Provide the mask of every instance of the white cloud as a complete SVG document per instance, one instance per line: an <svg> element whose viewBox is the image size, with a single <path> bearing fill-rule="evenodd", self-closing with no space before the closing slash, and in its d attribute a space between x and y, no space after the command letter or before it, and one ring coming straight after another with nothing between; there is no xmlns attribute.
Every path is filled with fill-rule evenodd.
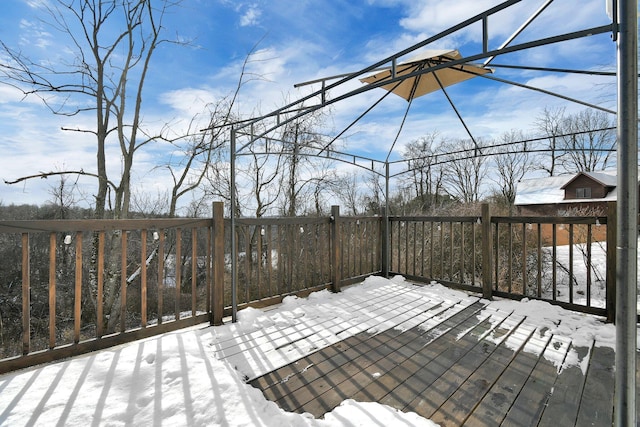
<svg viewBox="0 0 640 427"><path fill-rule="evenodd" d="M26 0L26 4L30 7L35 9L40 8L47 7L51 6L49 0Z"/></svg>
<svg viewBox="0 0 640 427"><path fill-rule="evenodd" d="M13 109L20 109L20 107L16 107L15 103L32 104L41 105L41 101L35 96L27 97L24 96L23 92L11 86L5 85L0 85L0 106L3 104L10 104L13 106L9 109L9 112L14 112Z"/></svg>
<svg viewBox="0 0 640 427"><path fill-rule="evenodd" d="M206 105L220 98L224 95L209 87L204 86L202 87L188 87L177 89L162 93L158 97L158 101L163 105L169 106L172 109L189 118L204 111Z"/></svg>
<svg viewBox="0 0 640 427"><path fill-rule="evenodd" d="M53 37L51 33L45 30L42 23L38 21L31 21L24 19L20 19L20 28L23 32L21 36L21 45L31 47L32 45L41 49L45 49L53 45Z"/></svg>
<svg viewBox="0 0 640 427"><path fill-rule="evenodd" d="M240 27L253 26L258 25L262 12L257 5L254 4L248 7L248 8L240 18Z"/></svg>
<svg viewBox="0 0 640 427"><path fill-rule="evenodd" d="M445 2L437 0L427 0L427 1L407 3L407 16L400 20L400 26L410 33L418 35L422 39L433 36L481 13L503 2L498 0L462 0L454 2ZM488 20L489 36L494 39L498 38L502 39L514 31L530 13L533 6L530 1L528 5L516 5L509 7L508 12L502 12L492 15ZM482 38L483 30L480 23L476 23L446 37L450 47L456 47L450 45L461 44L469 41L480 42Z"/></svg>

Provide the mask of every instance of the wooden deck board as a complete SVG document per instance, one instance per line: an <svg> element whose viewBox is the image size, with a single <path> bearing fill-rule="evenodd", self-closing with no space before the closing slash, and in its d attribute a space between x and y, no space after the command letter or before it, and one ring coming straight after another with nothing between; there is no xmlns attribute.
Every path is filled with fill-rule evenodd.
<svg viewBox="0 0 640 427"><path fill-rule="evenodd" d="M614 403L612 390L614 389L614 370L611 361L615 359L615 354L613 349L608 347L600 347L594 346L590 355L590 360L579 410L576 425L585 426L611 426L613 422L613 407Z"/></svg>
<svg viewBox="0 0 640 427"><path fill-rule="evenodd" d="M327 372L322 376L312 381L303 389L298 390L295 396L285 396L277 402L287 402L294 400L298 403L297 407L290 407L298 412L308 412L316 416L320 416L337 405L349 395L344 393L342 389L346 389L350 392L358 388L357 382L349 380L359 372L369 368L380 360L393 354L395 346L389 346L385 344L393 339L393 333L374 335L363 341L358 347L347 349L356 352L358 356L349 360L346 364ZM476 313L482 308L482 304L478 303L457 312L442 322L435 328L426 331L422 336L430 340L434 340L457 326Z"/></svg>
<svg viewBox="0 0 640 427"><path fill-rule="evenodd" d="M377 378L373 379L363 386L361 390L354 394L353 399L363 401L376 401L383 397L393 393L396 388L403 384L410 388L412 386L406 381L413 376L415 372L430 361L426 352L421 351L423 346L428 342L423 343L417 339L417 347L414 342L401 347L400 358L393 357L393 367L382 372ZM486 319L478 323L474 318L468 318L465 323L460 324L459 330L463 330L471 325L477 324L477 328L472 329L469 334L462 338L469 346L474 345L474 340L468 338L468 335L475 334L481 334L477 332L485 327L488 328L488 322ZM433 349L443 349L443 353L449 350L459 354L464 351L461 346L452 346L447 342L453 334L447 334L445 339L441 338L441 342L436 346L434 342Z"/></svg>
<svg viewBox="0 0 640 427"><path fill-rule="evenodd" d="M554 427L560 425L575 425L581 398L584 387L585 378L580 367L573 365L561 371L554 385L553 392L548 401L544 413L538 425L542 427ZM577 353L580 360L589 357L590 348L580 347L572 347Z"/></svg>
<svg viewBox="0 0 640 427"><path fill-rule="evenodd" d="M474 426L496 426L500 425L510 407L511 407L519 394L550 340L550 336L541 334L536 330L527 343L525 351L520 351L512 361L476 408L470 415L463 425Z"/></svg>
<svg viewBox="0 0 640 427"><path fill-rule="evenodd" d="M340 387L341 391L345 392L354 399L371 400L375 398L377 390L372 390L367 388L374 388L376 384L380 383L379 378L384 377L400 364L415 354L419 354L420 348L415 347L415 342L421 346L428 343L420 343L425 338L416 330L411 330L404 333L387 343L393 345L396 350L394 357L383 358L378 360L365 370L348 379L348 383ZM333 394L334 398L333 403L334 408L340 401L335 402L335 397L338 394ZM474 324L475 320L470 320L468 324ZM365 397L370 395L372 399ZM458 325L465 325L465 322ZM414 338L407 339L409 336ZM472 316L466 320L472 319Z"/></svg>
<svg viewBox="0 0 640 427"><path fill-rule="evenodd" d="M356 355L354 347L367 340L372 335L363 333L348 338L341 342L312 354L295 363L273 372L267 374L254 380L253 385L264 390L268 398L277 399L295 391L302 387L306 386L327 373L339 368L353 359ZM417 318L425 321L452 308L452 305L439 304L428 306Z"/></svg>
<svg viewBox="0 0 640 427"><path fill-rule="evenodd" d="M273 326L221 340L218 344L216 350L216 357L225 358L240 354L255 352L259 354L270 351L279 351L283 353L287 353L286 358L297 360L296 355L297 351L292 351L291 346L300 345L303 341L317 348L322 348L333 343L327 336L334 336L333 342L339 341L341 336L345 337L353 335L379 325L375 320L341 323L335 318L318 326L312 319L284 327ZM326 310L340 310L348 312L365 312L372 318L381 313L400 308L401 316L410 315L415 307L427 307L438 304L431 301L413 297L408 288L402 287L396 289L392 285L393 293L374 291L364 296L355 296L347 302L343 301L337 306L326 303Z"/></svg>
<svg viewBox="0 0 640 427"><path fill-rule="evenodd" d="M424 411L421 415L434 421L442 426L457 426L462 425L468 416L483 398L516 354L513 350L504 345L504 340L498 346L487 344L482 346L482 353L476 346L475 351L470 351L458 365L452 370L430 389L430 396L438 396L426 405L428 409ZM521 330L519 321L513 328L505 329L505 338L514 334L522 335L521 340L526 341L533 331L529 329ZM442 383L451 383L450 389L442 396L437 395L437 391L442 387ZM421 410L425 408L424 399L420 399L420 405L408 406ZM464 371L461 375L455 376L456 370ZM433 402L441 405L436 408ZM470 370L471 374L467 375Z"/></svg>
<svg viewBox="0 0 640 427"><path fill-rule="evenodd" d="M540 358L538 360L535 367L525 382L520 393L506 415L503 424L508 425L536 425L541 417L552 390L554 384L557 377L557 367L549 360L545 356L544 354L558 352L568 348L556 337L553 337Z"/></svg>
<svg viewBox="0 0 640 427"><path fill-rule="evenodd" d="M336 386L346 378L351 373L356 372L363 366L367 366L375 360L377 347L383 345L379 336L370 336L366 339L362 339L357 345L348 347L344 349L344 363L334 363L330 360L328 364L318 365L317 374L313 380L306 382L304 387L300 387L294 392L290 392L283 395L278 401L286 410L295 411L301 408L306 404L315 400L326 391L331 389ZM304 377L306 373L302 375Z"/></svg>
<svg viewBox="0 0 640 427"><path fill-rule="evenodd" d="M493 327L486 327L483 321L478 327L456 340L454 336L448 335L448 340L443 339L444 350L431 360L416 371L416 375L412 375L391 394L392 400L388 398L382 400L393 406L397 404L399 408L415 411L420 414L433 413L440 405L444 401L443 397L453 394L458 387L460 382L469 375L471 371L467 371L468 367L460 360L471 357L479 360L477 356L489 350L494 345L478 339L486 332L493 331Z"/></svg>
<svg viewBox="0 0 640 427"><path fill-rule="evenodd" d="M431 332L422 336L425 341L421 340L411 347L407 346L411 351L407 353L408 357L397 361L396 366L385 372L379 377L362 392L371 395L379 390L381 398L374 400L394 400L396 408L407 401L403 396L404 389L408 389L405 394L413 397L420 388L418 384L406 382L411 379L425 379L414 373L430 362L443 352L452 347L451 343L452 337L465 331L478 322L475 311L473 314L452 327L437 337Z"/></svg>
<svg viewBox="0 0 640 427"><path fill-rule="evenodd" d="M346 399L380 402L404 411L413 411L444 426L538 425L542 426L587 425L611 425L613 408L614 354L610 347L573 347L569 337L553 336L526 322L526 318L486 307L485 301L477 300L462 305L452 302L438 306L411 305L396 327L361 332L318 350L294 362L254 379L250 383L263 391L266 397L288 411L310 413L319 418ZM578 355L577 359L589 364L585 376L580 366L566 367L559 371L559 361Z"/></svg>

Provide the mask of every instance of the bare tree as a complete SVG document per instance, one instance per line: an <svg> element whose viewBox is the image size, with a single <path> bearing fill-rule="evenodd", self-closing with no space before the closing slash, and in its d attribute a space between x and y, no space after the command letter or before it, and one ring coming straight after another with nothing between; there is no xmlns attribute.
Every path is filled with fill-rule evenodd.
<svg viewBox="0 0 640 427"><path fill-rule="evenodd" d="M167 206L168 196L166 191L159 190L155 193L154 192L147 190L142 191L132 191L131 205L132 211L139 215L149 218L158 218L167 215Z"/></svg>
<svg viewBox="0 0 640 427"><path fill-rule="evenodd" d="M19 89L27 96L38 96L55 115L74 116L89 113L95 114L95 127L86 128L62 129L92 135L96 141L96 171L72 170L35 174L12 181L18 182L36 177L46 177L54 175L83 175L95 177L97 181L94 214L96 218L125 218L129 216L131 200L131 179L135 153L167 131L167 127L157 130L145 129L142 118L143 93L153 54L160 45L171 41L161 37L164 17L168 10L180 2L176 0L55 0L42 3L47 22L60 37L58 38L73 57L72 62L60 57L55 61L42 61L38 58L29 58L2 42L1 46L6 60L0 64L0 75L3 82ZM108 321L107 330L112 331L120 320L120 275L125 273L120 270L118 250L110 250L106 262L106 274L104 288L104 313ZM85 313L94 317L96 303L97 234L91 254L90 297L94 311ZM114 180L109 176L106 152L109 145L120 147L119 176ZM120 237L117 233L111 233L110 248L117 248ZM91 310L87 304L82 310Z"/></svg>
<svg viewBox="0 0 640 427"><path fill-rule="evenodd" d="M614 124L606 112L590 109L586 109L574 114L565 117L562 124L564 133L559 148L563 151L562 166L566 172L587 172L606 169L616 143Z"/></svg>
<svg viewBox="0 0 640 427"><path fill-rule="evenodd" d="M242 212L249 212L257 217L272 213L294 216L304 212L323 212L320 203L324 191L332 192L331 180L335 173L330 166L333 161L330 156L326 158L319 158L314 154L325 145L323 135L316 131L324 118L319 114L310 114L303 117L284 124L273 136L260 138L246 145L243 152L236 155L236 197L237 205L234 209L236 216L242 216ZM207 192L229 201L231 192L230 177L230 155L228 141L223 141L220 135L221 145L212 154L208 170L207 180L209 184ZM254 127L254 133L260 133L258 129Z"/></svg>
<svg viewBox="0 0 640 427"><path fill-rule="evenodd" d="M206 114L209 118L209 123L206 129L201 132L197 116L192 119L186 137L170 142L183 153L176 163L168 162L165 166L170 172L173 184L171 188L169 211L169 216L174 217L177 211L179 199L201 187L209 170L209 166L213 163L215 158L220 155L219 151L228 150L228 131L227 126L232 119L231 111L234 103L225 98L208 105Z"/></svg>
<svg viewBox="0 0 640 427"><path fill-rule="evenodd" d="M323 159L316 162L314 169L316 175L309 183L309 188L305 193L303 200L305 200L305 206L303 213L319 216L326 214L330 211L329 201L337 195L338 186L337 185L337 179L338 175L335 169L335 163L327 159Z"/></svg>
<svg viewBox="0 0 640 427"><path fill-rule="evenodd" d="M365 213L374 214L379 213L381 208L385 202L385 197L386 199L384 180L382 176L372 171L371 171L365 176L364 185L367 191L364 193L363 198L364 209Z"/></svg>
<svg viewBox="0 0 640 427"><path fill-rule="evenodd" d="M586 109L574 114L566 114L564 108L553 110L546 109L536 121L537 128L548 138L548 156L543 156L537 167L547 172L551 176L561 173L573 173L583 171L592 171L606 169L609 163L616 142L614 125L606 112L590 109Z"/></svg>
<svg viewBox="0 0 640 427"><path fill-rule="evenodd" d="M283 143L280 151L282 170L280 185L283 190L281 208L283 214L289 216L295 216L305 210L306 201L310 199L313 193L318 194L328 183L333 174L328 165L332 162L328 159L322 159L316 156L317 151L326 145L325 139L319 130L325 120L325 113L319 110L284 125L280 130L279 138Z"/></svg>
<svg viewBox="0 0 640 427"><path fill-rule="evenodd" d="M434 131L407 144L403 153L407 166L406 179L413 192L416 199L419 203L419 211L424 212L433 202L437 203L438 195L442 183L441 178L440 169L436 164L437 154L438 132Z"/></svg>
<svg viewBox="0 0 640 427"><path fill-rule="evenodd" d="M479 201L481 196L481 187L487 173L487 157L475 155L476 149L481 148L484 144L478 139L477 146L470 140L453 140L441 143L441 151L449 153L445 156L448 160L443 170L443 181L448 192L459 200L464 203L473 203Z"/></svg>
<svg viewBox="0 0 640 427"><path fill-rule="evenodd" d="M343 175L338 178L338 198L344 206L346 215L357 215L361 213L363 198L360 189L360 184L357 173L354 172Z"/></svg>
<svg viewBox="0 0 640 427"><path fill-rule="evenodd" d="M55 219L69 219L69 212L76 204L75 194L74 190L78 182L70 182L68 175L60 175L58 182L50 187L49 193L53 199L50 200L52 205L56 210Z"/></svg>
<svg viewBox="0 0 640 427"><path fill-rule="evenodd" d="M209 165L207 166L206 183L203 188L205 196L218 200L224 201L228 215L233 211L237 217L241 216L241 211L239 207L239 197L238 188L235 189L235 193L236 207L231 206L231 196L230 161L230 153L228 144L225 144L221 150L215 150L212 154Z"/></svg>
<svg viewBox="0 0 640 427"><path fill-rule="evenodd" d="M204 113L195 116L191 121L186 135L170 142L183 154L175 164L169 162L165 166L171 173L173 184L171 191L169 216L175 216L179 199L197 189L201 189L203 183L208 181L210 187L203 191L204 196L214 195L216 199L230 200L230 183L229 170L225 167L228 163L230 144L229 138L231 125L240 118L233 112L243 86L253 80L261 80L262 76L249 72L248 67L252 62L259 61L255 56L259 43L258 41L252 48L245 57L241 67L239 77L233 93L207 105ZM208 121L204 130L198 130L205 126L199 121L199 116L206 116ZM202 197L199 203L206 198Z"/></svg>
<svg viewBox="0 0 640 427"><path fill-rule="evenodd" d="M269 152L260 146L262 144L253 145L249 148L251 161L248 168L244 173L251 178L252 186L251 197L245 199L247 207L252 207L255 218L263 217L271 208L275 206L283 189L279 184L279 175L281 174L282 160L282 156L271 156L267 154L258 154L261 152Z"/></svg>
<svg viewBox="0 0 640 427"><path fill-rule="evenodd" d="M517 184L533 167L529 159L529 154L527 151L527 143L518 143L526 140L521 131L511 130L510 132L506 132L501 135L498 142L498 154L494 156L495 166L494 180L498 186L499 193L508 203L510 216L513 212L513 205L515 200Z"/></svg>
<svg viewBox="0 0 640 427"><path fill-rule="evenodd" d="M543 155L541 161L536 164L538 168L548 173L549 176L554 176L557 172L557 168L559 161L559 139L564 132L563 126L565 112L565 108L550 109L545 107L541 115L536 118L535 123L537 130L541 131L548 141L546 148L549 155Z"/></svg>
<svg viewBox="0 0 640 427"><path fill-rule="evenodd" d="M165 13L178 2L174 0L120 0L116 1L96 0L55 0L53 4L43 3L47 22L66 42L66 48L73 54L73 60L42 61L38 58L30 58L2 42L1 46L7 60L0 64L0 74L3 82L19 89L27 96L38 96L55 115L72 116L92 112L95 116L95 127L86 129L78 128L65 130L93 135L96 140L96 172L69 170L61 173L94 176L97 180L97 191L95 197L95 218L105 218L109 209L114 218L125 218L129 214L131 195L131 173L134 162L134 155L138 150L158 137L155 132L144 130L142 120L143 91L153 55L158 46L170 40L161 38ZM113 143L120 148L121 173L119 179L113 181L108 175L106 148ZM41 173L12 181L18 182L35 177L45 177L55 173Z"/></svg>

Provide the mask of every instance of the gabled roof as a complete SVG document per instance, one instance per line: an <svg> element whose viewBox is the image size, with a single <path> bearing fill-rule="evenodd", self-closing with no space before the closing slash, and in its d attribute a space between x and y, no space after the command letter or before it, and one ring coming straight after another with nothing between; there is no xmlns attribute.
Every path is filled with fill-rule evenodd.
<svg viewBox="0 0 640 427"><path fill-rule="evenodd" d="M581 176L585 176L591 179L597 183L601 185L610 189L617 187L617 176L616 171L600 171L598 172L580 172L577 174L561 187L564 189L575 180Z"/></svg>

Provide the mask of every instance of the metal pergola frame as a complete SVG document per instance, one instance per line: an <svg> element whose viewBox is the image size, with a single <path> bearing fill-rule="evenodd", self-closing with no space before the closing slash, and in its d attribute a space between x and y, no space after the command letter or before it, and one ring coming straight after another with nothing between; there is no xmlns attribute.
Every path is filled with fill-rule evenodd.
<svg viewBox="0 0 640 427"><path fill-rule="evenodd" d="M612 7L611 23L514 45L517 36L539 16L554 0L547 0L497 49L489 49L489 18L496 13L506 10L522 0L507 0L500 4L380 61L358 71L303 83L296 86L320 82L321 88L302 98L262 116L233 124L230 129L231 205L231 254L237 253L235 232L236 222L236 158L245 154L245 150L259 140L267 138L275 130L302 117L354 96L423 74L471 62L484 61L483 65L489 65L496 57L537 47L608 33L617 44L617 73L495 64L494 68L513 68L539 71L618 76L617 127L618 149L618 209L616 291L616 362L615 425L635 425L636 413L635 391L636 349L637 250L638 184L638 129L637 0L609 0ZM396 75L396 67L401 58L474 24L482 24L482 50L461 59L429 67L401 76ZM388 209L391 147L385 161L333 150L331 145L386 97L388 92L316 153L311 155L350 163L385 177L386 222L388 220ZM383 69L391 69L391 79L367 85L329 97L330 93L337 92L347 84L370 73ZM479 75L479 77L535 91L613 114L617 112L556 93L489 75ZM237 321L237 268L235 256L232 256L232 322ZM472 135L448 95L449 102L472 139ZM246 142L238 147L238 137L248 138ZM377 171L375 165L384 166L384 173ZM257 123L261 125L261 132L255 132ZM371 168L359 163L371 163ZM319 99L320 103L306 104Z"/></svg>

